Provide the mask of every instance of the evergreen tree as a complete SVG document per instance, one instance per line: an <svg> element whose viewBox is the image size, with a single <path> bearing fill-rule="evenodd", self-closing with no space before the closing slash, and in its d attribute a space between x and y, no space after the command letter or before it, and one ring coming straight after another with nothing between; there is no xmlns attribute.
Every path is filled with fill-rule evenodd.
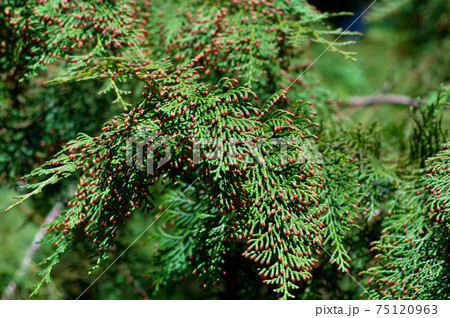
<svg viewBox="0 0 450 318"><path fill-rule="evenodd" d="M67 250L80 245L91 254L93 273L98 276L106 258L113 255L121 235L138 212L149 213L149 225L142 234L154 247L147 273L154 294L173 280L194 276L202 291L221 293L218 285L225 283L224 297L274 297L257 293L266 283L278 298L316 298L320 287L334 285L319 278L334 275L337 281L361 271L360 283L366 287L362 297L424 299L448 298L448 226L449 154L448 133L442 125L442 114L450 102L448 86L442 86L439 91L411 110L412 131L407 145L395 159L382 152L384 137L377 125L351 127L337 120L338 103L320 82L320 76L311 67L310 44L314 42L351 60L354 54L343 49L351 41L334 41L344 30L329 28L324 20L340 14L321 13L306 1L268 0L172 1L4 1L0 5L2 20L2 77L6 90L1 120L14 125L2 128L4 153L0 164L9 182L39 164L26 178L25 192L11 208L50 188L44 195L49 197L58 184L63 198L75 183L77 189L69 196L66 208L46 226L48 231L40 243L54 249L41 263L40 279L33 293L37 294L43 283L51 281L51 273ZM239 283L234 276L247 274L254 279Z"/></svg>

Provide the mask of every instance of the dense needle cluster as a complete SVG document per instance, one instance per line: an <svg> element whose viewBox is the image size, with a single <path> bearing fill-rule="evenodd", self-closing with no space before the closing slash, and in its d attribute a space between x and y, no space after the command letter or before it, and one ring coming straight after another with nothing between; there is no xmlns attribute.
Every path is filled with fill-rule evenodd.
<svg viewBox="0 0 450 318"><path fill-rule="evenodd" d="M221 246L220 253L225 253L233 240L247 240L248 247L242 254L260 264L260 274L268 284L274 284L286 298L290 289L298 286L294 283L311 277L310 271L317 261L313 254L320 254L323 224L317 219L324 210L320 205L317 189L322 188L321 167L307 157L308 145L304 143L304 139L315 139L307 127L315 127L308 112L290 113L279 109L266 117L250 102L257 97L251 90L236 85L238 81L225 78L211 90L196 81L198 69L191 63L184 68L164 76L153 76L161 87L160 94L153 94L149 88L143 101L131 111L115 117L102 128L102 135L93 138L83 134L71 143L55 158L33 174L51 174L50 179L30 187L40 191L44 185L53 183L77 171L81 174L78 188L64 213L49 225L49 234L44 241L56 244L56 252L45 262L49 265L42 273L46 278L71 240L81 238L90 244L99 261L105 257L107 249L113 245L112 240L134 210L152 211L151 186L158 182L183 180L198 181L197 186L210 193L207 208L216 220L197 224L190 231L204 233L209 239L193 240L194 249L200 245L207 251L216 250ZM135 166L138 154L134 154L130 164L127 160L127 137L139 137L143 134L151 136L149 146L161 140L164 147L156 148L155 159L163 158L166 147L173 149L171 161L150 175ZM213 256L211 259L194 259L190 266L197 270L205 288L210 288L211 281L216 282L215 274L222 271ZM200 153L200 163L193 164L193 147L196 138L213 141L204 152ZM281 90L265 104L267 110L285 96ZM279 140L287 144L285 153L273 142ZM223 227L219 233L204 232L211 227ZM215 149L221 154L213 156L207 152ZM213 264L206 267L205 261Z"/></svg>
<svg viewBox="0 0 450 318"><path fill-rule="evenodd" d="M138 212L149 213L155 222L146 235L154 250L147 273L154 290L174 279L195 278L203 291L214 292L214 287L228 282L230 266L248 267L282 299L303 294L309 297L331 275L333 282L356 270L361 271L361 282L368 287L366 298L447 298L450 291L438 281L448 281L449 230L448 226L449 154L448 136L441 126L442 109L448 104L448 88L443 87L438 95L411 111L412 130L407 158L388 159L383 150L383 138L377 125L346 127L334 117L335 103L321 86L313 69L299 79L311 61L308 50L311 41L329 45L341 30L332 30L323 23L331 14L321 13L305 1L276 0L170 1L23 1L8 0L1 3L1 65L11 103L2 106L2 120L22 123L1 130L7 155L0 163L14 177L38 163L43 164L26 176L28 190L14 206L69 177L77 177L78 184L64 210L47 226L48 232L40 243L50 245L55 251L40 263L42 279L34 291L50 280L50 273L64 252L79 241L90 251L96 268L110 255L129 220ZM24 87L46 80L45 72L54 66L56 76L46 83L38 93L23 95ZM340 50L347 42L336 42L329 48L351 59L351 53ZM91 86L75 104L65 97L78 95L84 84ZM14 137L25 141L18 150L9 145ZM109 108L111 90L121 109ZM45 119L39 124L32 120L36 114ZM90 92L104 94L94 98Z"/></svg>

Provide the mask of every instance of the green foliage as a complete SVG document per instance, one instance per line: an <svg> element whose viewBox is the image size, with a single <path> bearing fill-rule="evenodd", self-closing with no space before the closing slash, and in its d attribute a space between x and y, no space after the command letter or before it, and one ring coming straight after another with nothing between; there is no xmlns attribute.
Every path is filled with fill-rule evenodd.
<svg viewBox="0 0 450 318"><path fill-rule="evenodd" d="M138 50L139 42L135 39L144 31L136 26L137 12L136 6L126 4L122 1L111 1L91 2L81 1L74 3L67 1L41 1L31 4L27 2L14 0L2 1L1 6L6 25L11 33L19 40L12 49L11 56L5 57L18 59L10 61L12 65L23 65L22 60L26 60L29 71L36 72L45 68L52 63L65 60L71 63L76 63L76 68L87 70L96 64L92 57L97 56L123 55L122 47L132 50ZM97 48L98 42L102 43L107 49L102 51Z"/></svg>
<svg viewBox="0 0 450 318"><path fill-rule="evenodd" d="M325 216L323 222L327 225L325 229L327 240L331 242L331 263L337 263L339 269L346 271L350 268L351 256L348 252L349 233L353 227L361 229L361 219L370 219L376 214L386 195L393 187L392 182L397 178L380 159L379 148L379 138L376 125L366 128L356 127L354 131L343 131L341 135L334 137L333 142L328 145L324 145L323 156L325 162L324 181L324 195L329 211Z"/></svg>
<svg viewBox="0 0 450 318"><path fill-rule="evenodd" d="M449 12L450 6L448 2L444 0L434 0L426 2L415 0L396 0L392 1L382 0L378 6L375 6L373 11L370 16L370 21L378 21L382 19L390 19L391 23L404 30L405 40L420 46L431 37L434 39L441 39L448 36L450 17Z"/></svg>
<svg viewBox="0 0 450 318"><path fill-rule="evenodd" d="M397 29L403 33L398 44L397 51L406 52L410 55L401 62L409 71L408 77L417 78L415 89L421 93L428 92L423 88L430 89L436 87L441 83L450 81L449 74L441 65L448 65L450 61L447 53L450 47L450 5L448 1L444 0L433 0L429 1L411 0L383 0L377 5L369 16L369 21L374 22L379 24L386 21L390 21L385 26Z"/></svg>
<svg viewBox="0 0 450 318"><path fill-rule="evenodd" d="M411 159L420 162L422 167L427 158L435 154L437 150L446 139L446 137L449 131L444 131L442 124L443 109L448 106L450 99L450 90L448 86L447 87L443 87L437 92L432 95L427 102L420 107L412 109L412 117L414 121L414 128L412 133L410 145L411 145Z"/></svg>
<svg viewBox="0 0 450 318"><path fill-rule="evenodd" d="M416 160L416 169L406 174L388 205L388 217L383 223L382 237L373 243L372 251L376 252L375 258L376 263L364 273L371 276L369 283L372 290L376 292L375 297L381 299L446 299L450 296L448 286L448 213L448 192L450 185L447 168L450 160L448 148L450 146L441 139L448 134L430 134L429 131L435 131L439 124L435 119L426 125L422 126L423 122L427 120L431 111L448 104L448 87L442 90L426 104L419 106L420 120L415 119L416 126L414 131L412 145L421 149L426 146L428 150L436 155L427 159L425 169L417 169L422 167L421 155ZM419 136L416 132L420 127L423 131ZM441 147L436 147L440 142L445 144Z"/></svg>
<svg viewBox="0 0 450 318"><path fill-rule="evenodd" d="M246 86L257 88L277 88L281 70L290 70L294 61L305 61L304 46L313 41L330 46L330 50L338 52L349 58L354 53L342 51L339 47L350 43L342 42L332 43L327 35L341 35L342 29L330 30L323 21L335 15L316 11L314 7L303 1L241 1L178 1L174 4L167 5L167 1L155 1L149 13L160 17L164 22L157 20L150 32L155 52L159 57L169 53L177 65L184 65L194 58L199 59L206 69L205 74L213 73L209 78L218 78L232 74Z"/></svg>
<svg viewBox="0 0 450 318"><path fill-rule="evenodd" d="M34 296L65 261L62 256L81 249L90 256L91 273L97 274L107 258L120 258L142 235L154 249L147 257L135 257L146 266L140 269L147 278L136 277L127 266L109 282L123 283L126 276L146 299L148 290L160 298L174 279L195 279L201 290L225 297L318 298L321 292L347 285L353 272L360 271L365 274L357 283L368 285L367 298L448 298L448 268L448 224L449 154L448 133L442 119L449 102L448 86L444 86L404 117L409 126L397 139L388 135L390 129L376 123L351 125L338 119L341 109L311 66L310 45L317 43L352 60L353 53L342 50L350 41L333 42L343 30L327 27L325 19L347 13L321 13L305 1L272 0L196 1L101 1L95 2L45 1L27 2L10 0L0 3L2 86L6 88L0 97L3 142L0 147L1 178L10 182L40 164L25 177L24 191L8 210L30 199L65 200L66 208L46 226L47 233L40 242L50 252L42 261ZM349 297L355 296L358 287L347 287ZM137 231L136 223L148 225ZM124 237L137 237L126 244ZM387 155L385 145L395 151Z"/></svg>
<svg viewBox="0 0 450 318"><path fill-rule="evenodd" d="M159 180L171 182L200 175L189 170L201 171L202 181L197 184L210 198L202 208L206 211L195 218L195 225L182 219L181 230L188 225L192 234L184 238L189 241L196 237L188 251L201 246L207 255L196 254L194 270L198 272L204 288L211 288L217 281L222 256L227 250L227 241L247 238L249 246L243 255L268 267L260 267L260 274L267 278L266 283L280 286L277 291L288 297L290 288L297 288L294 282L310 278L309 272L316 261L312 254L317 253L321 238L318 231L323 227L317 220L320 214L318 197L315 190L320 175L303 151L303 139L313 137L307 128L313 126L308 113L293 114L278 110L260 122L261 112L248 101L255 94L248 89L234 86L237 81L229 79L221 80L210 93L206 86L193 82L189 79L198 72L190 63L186 71L166 75L160 82L164 99L149 92L146 100L127 114L117 116L103 127L104 134L98 139L82 135L72 142L52 161L34 171L29 177L52 175L41 183L26 186L34 191L23 196L18 203L41 191L44 186L54 183L76 171L82 172L79 187L67 211L47 226L52 230L42 242L57 245L56 251L44 262L47 266L40 274L48 281L50 271L75 235L83 234L87 244L92 242L92 248L99 261L105 258L115 236L132 212L138 208L148 211L153 209L149 187ZM151 136L150 145L161 143L176 150L170 163L161 167L151 176L129 165L125 138L140 139L142 132ZM208 140L223 135L222 142L216 146L223 152L217 160L200 155L200 161L195 168L189 154L196 139ZM274 149L272 142L275 135L288 142L286 153ZM279 93L271 97L270 104L275 103L285 95ZM153 155L158 160L164 156L164 148ZM185 75L189 80L174 79ZM139 159L135 153L133 160L138 164ZM259 139L263 143L253 150ZM263 189L273 193L265 196ZM125 177L127 184L122 184Z"/></svg>
<svg viewBox="0 0 450 318"><path fill-rule="evenodd" d="M43 88L33 88L31 92L19 96L19 100L16 104L9 98L0 99L0 107L1 111L0 118L2 122L1 128L0 161L0 179L10 182L20 178L38 165L43 163L57 152L63 143L76 137L77 132L93 133L98 130L98 122L106 119L105 112L110 108L110 99L102 96L95 96L99 86L82 85L77 83L72 83L63 87L50 86ZM85 92L76 100L67 99L67 95L76 94L77 90ZM90 104L96 104L96 107L85 107Z"/></svg>

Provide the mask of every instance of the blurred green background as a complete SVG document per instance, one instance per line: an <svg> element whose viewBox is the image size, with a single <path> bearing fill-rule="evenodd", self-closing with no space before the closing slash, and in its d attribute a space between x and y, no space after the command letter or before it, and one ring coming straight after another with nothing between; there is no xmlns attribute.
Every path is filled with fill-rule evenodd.
<svg viewBox="0 0 450 318"><path fill-rule="evenodd" d="M448 83L449 78L450 46L448 1L417 1L411 0L383 1L379 0L351 30L363 32L360 37L351 37L356 43L352 45L351 50L357 52L357 62L345 60L337 54L325 53L311 68L320 75L325 88L333 93L340 102L338 118L350 125L378 123L384 137L383 152L394 157L405 148L405 139L411 127L410 106L381 103L366 105L350 105L351 97L372 95L382 93L425 98L442 83ZM77 108L84 111L85 122L71 123L72 115L62 106L56 110L36 103L36 114L19 114L39 119L34 122L35 128L19 141L7 137L7 108L2 106L0 131L2 138L0 153L0 211L5 209L14 202L13 197L18 193L19 177L31 170L36 163L25 160L39 148L58 141L54 139L46 141L42 136L54 130L66 141L74 137L77 131L92 133L100 128L103 120L121 110L116 106L112 107L109 98L95 96L93 84L76 84L66 92L58 92L58 88L38 89L33 94L47 96L46 105L51 105L78 91L87 92L87 97L79 98ZM64 185L49 188L35 200L31 200L7 213L0 213L0 298L27 299L37 279L33 276L37 268L37 263L49 252L39 248L31 255L30 264L26 263L27 253L33 245L33 239L50 210L65 197ZM155 294L151 293L151 282L145 281L148 259L152 257L153 249L151 242L139 241L87 292L84 298L103 299L189 299L220 298L220 292L213 296L202 295L195 282L190 280L173 282ZM66 254L53 273L52 283L44 286L35 299L75 299L99 274L88 275L90 262L89 255L80 248L75 247ZM346 28L357 15L372 2L366 1L339 1L338 5L327 1L310 1L323 11L352 11L356 14L351 18L329 20L332 24ZM149 224L145 215L135 215L126 230L118 240L117 250L111 254L111 260L119 255ZM316 298L352 298L358 291L358 286L350 278L343 276L340 291L323 290ZM262 290L257 294L242 294L242 298L266 298L274 297L266 290ZM324 47L312 44L310 53L313 60L322 53ZM4 82L3 77L0 86L0 106L10 97L3 94ZM450 111L445 111L443 119L443 127L450 128ZM92 110L88 105L94 101L107 106ZM38 158L37 162L53 153L58 149L54 149L48 153L42 153ZM60 118L61 127L53 127L56 118Z"/></svg>

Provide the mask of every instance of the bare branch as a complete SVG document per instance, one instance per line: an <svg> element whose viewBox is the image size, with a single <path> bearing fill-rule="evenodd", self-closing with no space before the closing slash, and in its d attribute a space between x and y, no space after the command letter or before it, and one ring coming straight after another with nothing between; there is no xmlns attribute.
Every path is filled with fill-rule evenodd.
<svg viewBox="0 0 450 318"><path fill-rule="evenodd" d="M417 107L418 105L417 99L409 96L392 94L374 94L376 95L364 96L357 96L349 98L349 104L352 106L360 106L372 104L384 103L397 104L408 105L412 106Z"/></svg>
<svg viewBox="0 0 450 318"><path fill-rule="evenodd" d="M31 263L33 255L41 247L36 243L39 242L46 232L46 227L40 227L38 232L35 235L30 245L26 251L23 259L14 277L20 277L25 274L27 269ZM62 207L62 203L56 203L52 208L46 217L43 225L47 224L51 221L56 218L61 211ZM17 288L17 285L13 278L8 284L3 295L2 300L7 300L11 298Z"/></svg>

